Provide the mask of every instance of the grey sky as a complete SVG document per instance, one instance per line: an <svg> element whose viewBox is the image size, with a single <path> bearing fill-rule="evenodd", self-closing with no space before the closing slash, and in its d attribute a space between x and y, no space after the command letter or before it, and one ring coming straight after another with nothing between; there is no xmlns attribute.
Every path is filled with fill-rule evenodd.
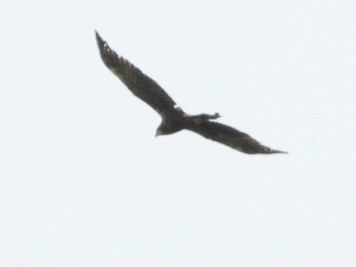
<svg viewBox="0 0 356 267"><path fill-rule="evenodd" d="M0 4L1 77L0 118L0 266L153 266L157 267L204 266L268 266L275 267L356 266L355 168L356 101L356 36L355 1L226 1L136 1L5 1ZM189 131L155 139L155 131L160 121L159 116L134 96L102 65L95 42L94 29L117 51L154 79L189 113L218 112L223 116L221 121L250 134L263 143L274 148L289 151L289 155L249 156L205 139Z"/></svg>

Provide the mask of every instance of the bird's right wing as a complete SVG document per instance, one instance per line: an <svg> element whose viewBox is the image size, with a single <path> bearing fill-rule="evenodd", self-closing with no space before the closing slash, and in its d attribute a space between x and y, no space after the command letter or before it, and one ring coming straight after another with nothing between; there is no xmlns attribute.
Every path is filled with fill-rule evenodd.
<svg viewBox="0 0 356 267"><path fill-rule="evenodd" d="M117 55L99 35L96 31L96 37L101 57L105 65L128 87L132 93L152 107L155 110L163 117L165 117L177 111L175 108L175 102L155 81L146 75L127 60L122 57Z"/></svg>
<svg viewBox="0 0 356 267"><path fill-rule="evenodd" d="M185 128L201 135L206 138L223 144L247 154L265 154L282 153L286 153L286 152L275 150L265 146L261 144L256 140L247 134L239 131L229 126L219 123L206 120L204 121L194 121L188 124Z"/></svg>

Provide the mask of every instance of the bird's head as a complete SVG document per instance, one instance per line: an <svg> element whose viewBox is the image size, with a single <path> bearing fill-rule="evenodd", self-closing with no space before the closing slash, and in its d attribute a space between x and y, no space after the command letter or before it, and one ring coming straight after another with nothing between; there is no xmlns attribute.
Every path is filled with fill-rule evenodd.
<svg viewBox="0 0 356 267"><path fill-rule="evenodd" d="M156 132L156 137L160 136L161 135L165 135L167 134L167 130L164 124L162 122L157 129Z"/></svg>
<svg viewBox="0 0 356 267"><path fill-rule="evenodd" d="M167 119L163 119L161 123L157 129L156 133L156 137L160 135L167 135L175 133L183 129L184 129L184 125L181 121L181 120L173 118L169 118Z"/></svg>

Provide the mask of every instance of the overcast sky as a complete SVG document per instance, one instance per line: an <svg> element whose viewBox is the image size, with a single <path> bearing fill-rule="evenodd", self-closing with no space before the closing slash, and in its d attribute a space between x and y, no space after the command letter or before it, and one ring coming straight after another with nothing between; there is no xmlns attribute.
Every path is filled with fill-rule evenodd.
<svg viewBox="0 0 356 267"><path fill-rule="evenodd" d="M0 265L8 267L96 266L209 267L316 267L356 267L356 155L356 51L356 2L343 0L247 1L158 0L48 1L2 0L0 6L0 91ZM244 154L186 131L169 136L153 138L161 117L131 94L125 87L101 62L94 36L94 29L117 51L157 81L187 113L221 113L220 121L248 133L263 143L276 149L289 151L290 155L254 156Z"/></svg>

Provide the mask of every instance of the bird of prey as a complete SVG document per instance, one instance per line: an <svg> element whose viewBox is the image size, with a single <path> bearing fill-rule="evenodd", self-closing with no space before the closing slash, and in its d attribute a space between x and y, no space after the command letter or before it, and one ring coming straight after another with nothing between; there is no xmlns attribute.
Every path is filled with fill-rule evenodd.
<svg viewBox="0 0 356 267"><path fill-rule="evenodd" d="M213 121L221 116L217 113L212 115L208 114L190 115L184 112L181 108L177 106L175 102L155 81L146 75L122 56L118 56L116 52L112 50L96 31L96 38L101 57L104 63L127 87L131 92L154 109L162 117L162 121L156 132L156 136L171 134L175 133L184 129L195 132L208 139L221 143L244 153L251 154L263 154L286 153L282 151L272 149L263 145L245 133L226 125Z"/></svg>

